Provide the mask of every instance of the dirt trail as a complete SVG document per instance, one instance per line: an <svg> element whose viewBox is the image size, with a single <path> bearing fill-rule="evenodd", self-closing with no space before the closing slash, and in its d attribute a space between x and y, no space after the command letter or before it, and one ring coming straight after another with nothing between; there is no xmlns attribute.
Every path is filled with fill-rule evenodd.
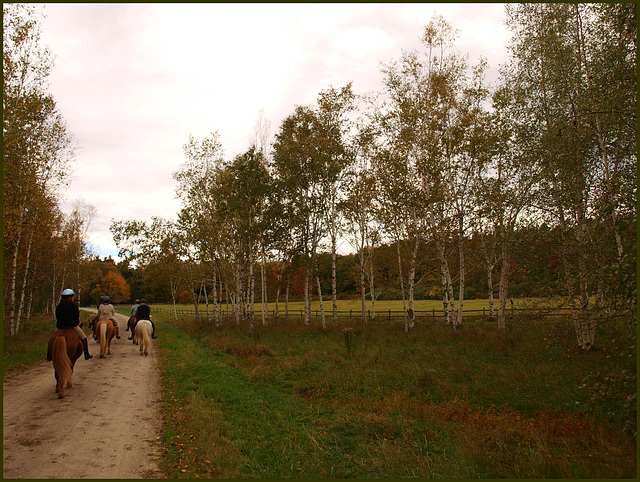
<svg viewBox="0 0 640 482"><path fill-rule="evenodd" d="M156 353L153 344L148 356L139 356L139 347L127 339L129 332L125 332L127 317L116 313L122 339L112 339L112 355L99 359L99 345L89 336L89 349L94 358L85 361L82 355L75 365L72 388L65 389L65 399L58 399L55 390L54 368L51 362L45 362L25 372L6 377L3 384L3 478L72 479L76 478L111 479L160 478L158 437L160 432L160 388L156 362Z"/></svg>

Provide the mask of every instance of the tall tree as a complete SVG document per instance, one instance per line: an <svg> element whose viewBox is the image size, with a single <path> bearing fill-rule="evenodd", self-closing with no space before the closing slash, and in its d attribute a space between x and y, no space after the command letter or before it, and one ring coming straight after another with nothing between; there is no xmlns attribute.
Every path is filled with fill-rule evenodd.
<svg viewBox="0 0 640 482"><path fill-rule="evenodd" d="M65 182L73 155L73 143L53 98L47 91L46 81L53 63L51 55L40 43L40 27L37 20L37 12L34 6L19 4L3 4L3 236L5 311L9 318L10 333L14 335L19 327L18 314L23 312L25 299L26 280L32 277L32 269L43 266L31 261L36 235L53 237L53 232L41 232L44 227L54 227L47 223L42 223L42 216L58 209L55 193ZM21 272L23 285L18 285Z"/></svg>
<svg viewBox="0 0 640 482"><path fill-rule="evenodd" d="M349 111L353 97L350 84L339 92L332 89L321 93L319 97L319 108L298 106L293 113L283 121L273 146L273 160L274 176L282 194L281 199L286 208L287 217L294 242L293 250L300 253L305 269L304 289L305 307L305 324L310 324L311 308L311 288L316 262L315 258L321 241L328 231L328 226L336 226L336 220L327 223L327 212L333 212L330 206L337 201L336 185L345 166L349 159L348 151L345 147L344 138L346 127L345 113Z"/></svg>
<svg viewBox="0 0 640 482"><path fill-rule="evenodd" d="M508 24L514 34L510 47L515 82L528 94L522 101L528 117L537 128L536 137L538 144L531 147L538 153L541 192L536 206L561 230L558 249L564 272L566 291L572 313L578 345L585 350L594 345L596 323L589 296L590 288L607 264L622 266L620 255L625 252L617 216L624 212L625 223L635 220L635 208L627 202L635 198L635 187L624 196L625 188L618 181L635 178L636 150L636 129L629 126L635 125L637 80L635 70L635 6L617 6L613 8L582 4L528 4L507 6ZM603 258L609 250L597 251L607 245L616 246L615 259ZM597 232L609 233L611 239L598 239Z"/></svg>

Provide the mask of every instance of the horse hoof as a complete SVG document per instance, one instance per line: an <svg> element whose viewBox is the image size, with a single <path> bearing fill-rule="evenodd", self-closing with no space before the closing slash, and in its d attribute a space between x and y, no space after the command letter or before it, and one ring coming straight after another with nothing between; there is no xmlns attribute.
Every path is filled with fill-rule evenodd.
<svg viewBox="0 0 640 482"><path fill-rule="evenodd" d="M105 356L101 354L100 357L101 358L105 358Z"/></svg>

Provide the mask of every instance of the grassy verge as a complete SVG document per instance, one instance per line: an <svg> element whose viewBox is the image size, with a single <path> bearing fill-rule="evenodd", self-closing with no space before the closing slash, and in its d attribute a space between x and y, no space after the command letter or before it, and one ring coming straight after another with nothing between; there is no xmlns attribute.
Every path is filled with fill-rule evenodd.
<svg viewBox="0 0 640 482"><path fill-rule="evenodd" d="M305 326L299 322L272 322L269 327L257 326L254 338L231 322L220 331L209 324L154 315L160 336L157 341L163 373L165 474L170 478L310 478L442 477L451 478L625 478L636 477L635 400L635 337L617 323L600 329L600 351L584 354L574 349L570 324L533 322L512 325L506 333L498 333L494 324L469 324L458 333L437 324L423 323L406 335L399 324L351 325L349 356L341 324L323 333L317 325Z"/></svg>
<svg viewBox="0 0 640 482"><path fill-rule="evenodd" d="M31 319L29 323L26 327L21 327L17 335L10 337L6 329L3 338L3 368L4 374L14 371L30 367L42 362L46 360L47 346L51 334L55 331L55 317L49 314L36 314ZM85 323L84 330L88 335L89 331L85 322L89 312L81 311L80 320Z"/></svg>

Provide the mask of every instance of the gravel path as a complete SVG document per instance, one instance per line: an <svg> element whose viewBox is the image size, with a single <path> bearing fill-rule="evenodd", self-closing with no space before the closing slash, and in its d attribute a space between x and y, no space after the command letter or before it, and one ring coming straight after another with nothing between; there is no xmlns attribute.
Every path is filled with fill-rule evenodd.
<svg viewBox="0 0 640 482"><path fill-rule="evenodd" d="M45 362L27 371L6 377L3 384L3 478L72 479L76 478L109 479L162 478L159 468L160 455L158 441L161 426L160 413L160 386L153 344L148 356L140 356L139 347L127 339L129 332L125 331L127 319L125 315L116 314L122 338L112 340L112 355L99 359L99 345L89 336L89 349L94 358L86 361L82 356L75 365L72 388L65 389L65 399L58 399L55 390L54 368L51 362Z"/></svg>

